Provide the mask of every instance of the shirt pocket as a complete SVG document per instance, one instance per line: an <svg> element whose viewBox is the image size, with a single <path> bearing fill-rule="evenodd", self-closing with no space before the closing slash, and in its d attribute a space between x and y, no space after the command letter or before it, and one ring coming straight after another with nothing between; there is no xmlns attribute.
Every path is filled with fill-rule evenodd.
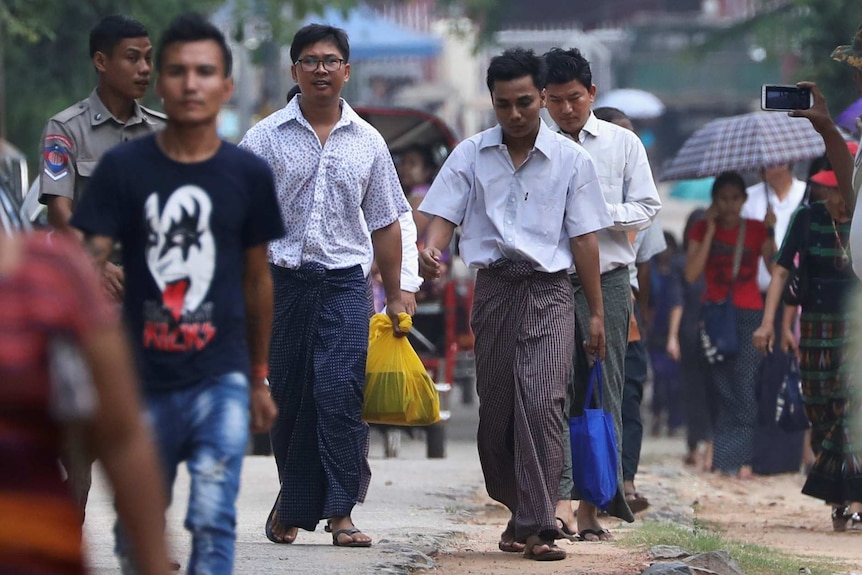
<svg viewBox="0 0 862 575"><path fill-rule="evenodd" d="M541 245L556 244L559 240L565 206L566 190L561 187L559 175L554 175L543 181L536 181L530 190L528 195L521 205L521 222L524 230L535 241Z"/></svg>

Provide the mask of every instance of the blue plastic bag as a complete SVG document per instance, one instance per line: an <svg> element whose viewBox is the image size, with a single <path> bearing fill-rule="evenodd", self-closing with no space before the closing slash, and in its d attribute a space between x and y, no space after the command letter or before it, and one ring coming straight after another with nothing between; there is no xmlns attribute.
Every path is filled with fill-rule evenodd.
<svg viewBox="0 0 862 575"><path fill-rule="evenodd" d="M569 426L571 441L573 481L581 495L581 499L603 510L614 498L618 490L617 467L617 447L612 415L603 411L602 370L601 362L597 359L591 371L586 392L584 416L569 418ZM598 409L590 409L594 386L598 386L599 400Z"/></svg>

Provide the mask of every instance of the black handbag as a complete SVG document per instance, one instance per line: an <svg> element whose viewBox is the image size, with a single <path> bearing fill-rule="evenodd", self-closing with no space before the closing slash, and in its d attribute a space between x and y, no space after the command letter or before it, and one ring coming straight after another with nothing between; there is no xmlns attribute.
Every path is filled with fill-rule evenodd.
<svg viewBox="0 0 862 575"><path fill-rule="evenodd" d="M782 301L785 305L796 306L802 305L807 295L808 287L808 273L806 260L809 246L811 207L807 206L801 209L797 216L803 218L803 227L804 233L798 255L798 262L791 271L786 284L782 297Z"/></svg>
<svg viewBox="0 0 862 575"><path fill-rule="evenodd" d="M717 363L736 356L739 349L739 341L737 333L736 309L733 303L733 288L740 269L744 244L746 221L742 219L739 226L739 231L733 257L733 262L730 286L726 298L719 302L703 302L701 310L700 319L701 331L701 343L706 360L712 364Z"/></svg>
<svg viewBox="0 0 862 575"><path fill-rule="evenodd" d="M775 419L778 426L788 432L802 431L809 428L810 424L805 413L801 390L801 378L798 363L795 357L791 360L790 368L786 373L777 397Z"/></svg>

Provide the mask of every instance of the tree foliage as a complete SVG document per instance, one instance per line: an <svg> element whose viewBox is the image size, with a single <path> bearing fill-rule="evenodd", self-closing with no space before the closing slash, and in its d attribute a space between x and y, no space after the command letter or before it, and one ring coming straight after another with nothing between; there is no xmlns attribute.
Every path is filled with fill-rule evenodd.
<svg viewBox="0 0 862 575"><path fill-rule="evenodd" d="M171 19L184 12L193 11L210 14L225 4L224 0L39 0L0 0L0 60L4 65L6 90L6 137L27 154L31 163L36 162L41 130L52 115L87 96L98 80L88 53L88 37L90 28L101 18L110 14L121 13L137 19L146 25L154 42ZM231 36L241 35L244 23L252 20L265 23L269 33L268 40L259 47L260 54L278 54L274 46L285 43L297 27L297 22L308 14L322 11L327 6L346 8L355 4L355 0L232 0L228 5L235 25ZM156 104L155 96L149 94L144 104Z"/></svg>

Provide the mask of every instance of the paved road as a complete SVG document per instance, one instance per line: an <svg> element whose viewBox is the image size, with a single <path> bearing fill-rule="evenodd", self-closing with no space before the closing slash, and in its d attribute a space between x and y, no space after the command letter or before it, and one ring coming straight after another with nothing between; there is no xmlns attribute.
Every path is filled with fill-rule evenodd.
<svg viewBox="0 0 862 575"><path fill-rule="evenodd" d="M475 432L478 419L476 405L463 406L457 393L453 400L446 459L426 459L424 441L404 437L399 459L384 459L381 433L373 432L371 449L372 485L366 503L354 510L355 523L375 539L371 549L345 549L332 546L330 537L321 527L314 533L302 532L294 545L275 545L265 539L262 527L276 495L276 469L271 457L247 456L244 466L239 504L236 573L244 575L298 573L309 575L337 573L350 575L371 573L404 574L418 567L434 565L426 555L446 546L446 540L468 536L476 527L466 520L475 512L476 496L483 483L475 445ZM85 529L92 570L95 575L115 575L120 571L112 552L113 539L111 527L115 516L109 491L101 476L97 474L88 507ZM168 514L168 531L174 556L185 565L189 552L189 538L182 525L188 494L188 475L182 469L174 489L174 504ZM681 439L671 444L646 443L645 450L662 451L681 450Z"/></svg>

